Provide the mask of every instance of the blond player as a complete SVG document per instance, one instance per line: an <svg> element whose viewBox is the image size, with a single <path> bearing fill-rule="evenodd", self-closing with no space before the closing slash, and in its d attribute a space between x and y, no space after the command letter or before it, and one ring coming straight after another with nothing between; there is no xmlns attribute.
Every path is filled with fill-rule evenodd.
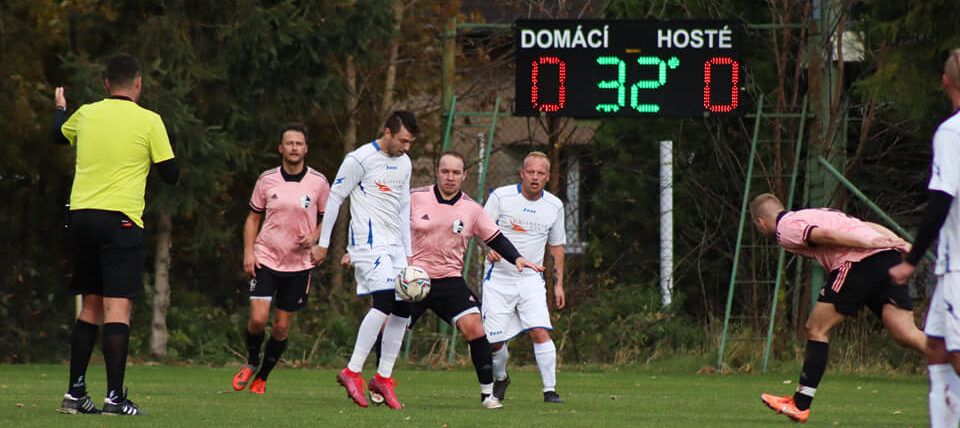
<svg viewBox="0 0 960 428"><path fill-rule="evenodd" d="M514 337L529 331L543 386L543 400L548 403L563 403L556 389L556 348L549 333L552 329L547 303L546 285L542 274L529 269L520 271L500 262L502 256L492 249L487 258L482 294L483 299L482 312L484 326L488 339L492 344L495 380L493 395L502 401L510 379L506 371L508 352L506 343ZM519 183L498 188L491 193L484 208L488 215L495 220L504 236L535 263L542 264L546 247L553 262L553 293L557 308L564 308L563 274L565 234L563 205L559 199L543 188L549 180L550 162L545 153L533 151L524 158Z"/></svg>

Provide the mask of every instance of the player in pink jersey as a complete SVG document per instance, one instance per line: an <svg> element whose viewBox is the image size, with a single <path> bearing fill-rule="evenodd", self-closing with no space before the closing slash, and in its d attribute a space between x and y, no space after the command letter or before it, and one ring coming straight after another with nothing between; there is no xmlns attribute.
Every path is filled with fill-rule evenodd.
<svg viewBox="0 0 960 428"><path fill-rule="evenodd" d="M463 156L453 151L446 151L439 156L437 171L437 185L411 190L411 221L413 264L426 270L431 279L431 291L423 301L413 304L411 310L414 320L429 308L445 321L457 327L468 341L472 360L481 386L481 402L484 408L499 408L503 405L492 395L493 383L492 354L482 323L477 298L468 287L462 275L464 254L471 237L479 238L520 270L527 268L539 272L544 269L522 257L511 242L501 234L499 228L478 203L462 192L461 187L466 175Z"/></svg>
<svg viewBox="0 0 960 428"><path fill-rule="evenodd" d="M311 262L310 251L320 235L319 223L331 188L322 174L305 165L304 159L308 149L306 126L300 123L291 123L283 126L281 143L278 149L282 157L282 166L265 171L258 179L250 201L250 210L244 228L244 271L252 276L250 287L251 314L246 331L248 361L233 378L233 388L240 391L247 385L259 365L259 370L250 387L251 392L263 395L268 375L279 360L287 345L287 334L294 313L306 305L309 288ZM276 294L276 311L261 367L260 349L274 294Z"/></svg>
<svg viewBox="0 0 960 428"><path fill-rule="evenodd" d="M811 403L826 367L829 345L829 332L848 316L855 316L864 305L879 317L898 344L923 352L925 339L923 333L914 324L911 299L907 288L895 284L890 280L887 270L901 261L900 252L908 252L911 245L886 228L875 223L865 222L839 211L825 208L785 211L783 204L772 194L766 193L757 196L750 203L750 213L757 230L765 236L777 239L779 245L790 252L815 259L826 269L831 272L827 286L820 290L820 296L806 324L807 342L803 366L799 381L799 388L793 396L782 397L763 393L760 398L767 406L797 422L805 422L809 417Z"/></svg>

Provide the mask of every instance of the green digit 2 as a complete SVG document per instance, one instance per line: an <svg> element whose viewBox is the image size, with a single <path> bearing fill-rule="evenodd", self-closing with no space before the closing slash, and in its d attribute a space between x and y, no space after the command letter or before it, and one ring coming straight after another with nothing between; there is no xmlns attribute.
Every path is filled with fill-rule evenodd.
<svg viewBox="0 0 960 428"><path fill-rule="evenodd" d="M657 80L640 80L631 86L631 106L640 113L658 113L661 107L657 104L639 104L638 93L640 89L656 89L666 83L667 79L667 68L674 69L679 65L679 60L675 57L671 57L667 63L658 57L650 56L640 56L637 60L638 64L642 66L658 66Z"/></svg>

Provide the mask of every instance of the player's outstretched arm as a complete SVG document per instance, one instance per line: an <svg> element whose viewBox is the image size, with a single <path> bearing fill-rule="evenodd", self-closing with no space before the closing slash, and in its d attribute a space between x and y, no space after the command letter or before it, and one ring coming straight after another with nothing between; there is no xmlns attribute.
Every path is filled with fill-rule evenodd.
<svg viewBox="0 0 960 428"><path fill-rule="evenodd" d="M844 247L868 249L885 248L896 248L902 244L903 240L899 238L891 238L887 236L878 236L866 237L844 231L837 230L820 227L816 227L811 230L809 239L813 244L826 246L839 247Z"/></svg>

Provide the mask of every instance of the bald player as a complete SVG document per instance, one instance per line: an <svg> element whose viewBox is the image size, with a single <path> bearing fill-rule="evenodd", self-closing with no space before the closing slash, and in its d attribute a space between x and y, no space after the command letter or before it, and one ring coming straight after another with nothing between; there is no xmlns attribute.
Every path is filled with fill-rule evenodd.
<svg viewBox="0 0 960 428"><path fill-rule="evenodd" d="M775 238L780 246L788 251L817 260L830 274L827 284L820 292L820 296L806 324L807 342L804 361L798 389L794 395L785 397L762 394L761 399L769 407L796 422L806 422L817 387L826 369L830 331L847 317L854 317L865 305L877 315L898 344L923 352L925 337L914 324L911 299L907 288L893 284L886 270L900 262L900 251L909 251L911 245L886 228L877 224L863 221L836 210L821 208L785 211L783 204L772 194L766 193L757 196L749 204L751 216L758 231L769 238Z"/></svg>
<svg viewBox="0 0 960 428"><path fill-rule="evenodd" d="M930 382L929 407L931 427L957 427L960 420L960 322L952 312L960 303L960 258L953 249L960 248L960 208L957 197L960 187L960 49L953 49L946 61L941 81L955 112L938 126L933 138L933 159L932 172L928 187L929 195L926 211L913 248L902 263L890 269L892 280L899 284L905 284L935 237L939 234L938 255L935 270L937 277L937 286L931 301L925 325L925 332L927 336L926 349Z"/></svg>
<svg viewBox="0 0 960 428"><path fill-rule="evenodd" d="M481 403L484 408L493 409L503 407L498 398L493 396L493 373L491 348L484 331L477 299L468 287L462 275L464 255L470 238L478 237L520 271L542 272L543 268L523 258L511 242L501 233L499 228L478 203L462 192L461 187L466 175L463 156L455 151L445 151L440 156L436 173L437 184L411 190L411 228L414 265L425 269L431 279L431 291L423 301L413 304L411 311L415 319L429 308L442 319L460 330L469 344L471 356L481 388Z"/></svg>
<svg viewBox="0 0 960 428"><path fill-rule="evenodd" d="M529 332L542 382L544 403L564 403L556 390L556 348L549 333L552 329L547 302L546 284L542 274L528 270L518 271L500 262L503 256L492 249L488 254L484 269L482 316L488 339L492 345L495 381L493 395L502 401L510 381L506 368L508 357L507 341L524 332ZM553 262L553 295L557 308L564 308L563 272L565 235L563 206L561 200L543 188L550 179L550 162L546 154L538 151L527 153L520 174L520 183L494 189L483 208L497 223L502 233L536 263L542 263L546 248Z"/></svg>

